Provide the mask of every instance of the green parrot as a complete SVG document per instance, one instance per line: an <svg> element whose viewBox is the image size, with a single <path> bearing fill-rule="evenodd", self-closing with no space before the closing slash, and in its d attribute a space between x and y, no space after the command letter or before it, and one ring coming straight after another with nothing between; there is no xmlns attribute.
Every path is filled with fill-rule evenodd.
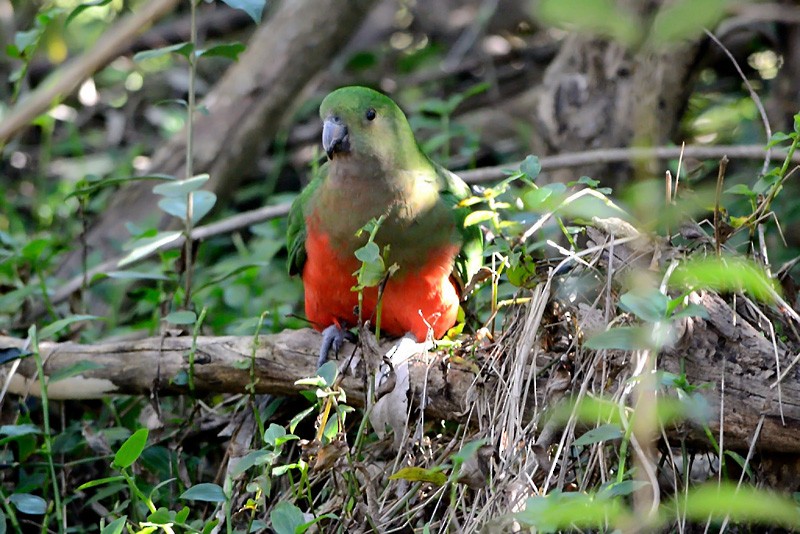
<svg viewBox="0 0 800 534"><path fill-rule="evenodd" d="M344 336L343 327L355 325L357 316L358 293L352 289L357 283L354 275L361 265L354 252L366 244L368 237L356 235L370 220L385 216L373 240L385 254L385 264L399 267L386 282L381 295L381 330L391 335L402 336L410 333L422 342L431 330L435 339L441 338L455 323L464 287L481 266L483 249L482 233L477 226L463 226L469 209L458 204L470 195L469 187L457 176L429 159L419 147L404 113L390 98L369 88L354 86L334 90L322 102L319 113L323 122L322 145L328 160L291 206L287 230L289 274L300 274L304 283L306 316L315 328L323 332L321 363L331 347L338 351ZM379 297L377 288L371 287L363 291L361 317L374 321Z"/></svg>

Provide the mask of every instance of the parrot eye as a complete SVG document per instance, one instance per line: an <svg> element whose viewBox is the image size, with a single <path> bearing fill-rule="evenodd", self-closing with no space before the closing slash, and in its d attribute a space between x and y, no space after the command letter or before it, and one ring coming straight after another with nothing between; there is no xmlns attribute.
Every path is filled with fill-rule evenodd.
<svg viewBox="0 0 800 534"><path fill-rule="evenodd" d="M373 121L376 117L376 112L374 108L369 108L366 112L365 116L368 121Z"/></svg>

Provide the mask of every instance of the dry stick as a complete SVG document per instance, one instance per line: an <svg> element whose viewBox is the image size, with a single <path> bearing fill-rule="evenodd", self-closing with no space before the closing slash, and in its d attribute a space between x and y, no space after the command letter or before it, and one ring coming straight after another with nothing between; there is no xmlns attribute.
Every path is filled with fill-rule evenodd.
<svg viewBox="0 0 800 534"><path fill-rule="evenodd" d="M48 81L42 84L14 109L0 124L0 145L4 144L11 137L37 117L49 109L64 96L70 94L84 81L94 73L125 51L133 39L146 27L173 10L180 0L151 0L148 4L125 17L106 31L96 44L86 52L51 75Z"/></svg>
<svg viewBox="0 0 800 534"><path fill-rule="evenodd" d="M720 205L722 190L722 186L724 182L724 178L728 162L727 156L723 156L719 164L719 168L716 186L715 198L714 221L714 228L715 246L717 257L721 257L721 252L720 211Z"/></svg>
<svg viewBox="0 0 800 534"><path fill-rule="evenodd" d="M735 145L708 147L698 146L678 147L628 148L602 149L542 157L540 161L543 171L584 165L590 163L608 163L627 160L648 155L664 159L679 157L683 154L688 157L705 158L716 158L726 155L732 158L743 159L761 159L764 150L762 145ZM275 206L267 206L230 217L218 222L199 227L192 231L192 239L198 241L244 228L257 223L285 216L289 210L289 203ZM507 176L509 169L517 168L520 162L457 172L468 183L475 184L498 180ZM83 275L78 275L60 286L51 299L53 305L59 304L67 300L71 294L80 288ZM115 269L122 256L107 260L88 271L88 279ZM158 252L180 248L183 244L183 237L140 258L137 262L147 259ZM795 157L800 162L800 153Z"/></svg>
<svg viewBox="0 0 800 534"><path fill-rule="evenodd" d="M192 49L188 57L189 61L189 68L186 135L185 176L188 180L193 176L194 128L195 98L196 66L198 58L197 49L197 25L196 0L190 0L190 41ZM194 265L192 233L194 212L193 192L191 190L187 195L186 218L185 222L184 257L183 265L185 281L184 308L188 310L191 305L192 278Z"/></svg>

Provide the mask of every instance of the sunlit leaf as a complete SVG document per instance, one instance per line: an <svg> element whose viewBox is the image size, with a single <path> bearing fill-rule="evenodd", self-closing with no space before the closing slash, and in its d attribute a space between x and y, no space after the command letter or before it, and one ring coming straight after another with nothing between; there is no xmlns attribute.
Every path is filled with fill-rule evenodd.
<svg viewBox="0 0 800 534"><path fill-rule="evenodd" d="M260 23L264 9L266 5L266 0L221 0L232 8L243 10L252 18L255 23Z"/></svg>
<svg viewBox="0 0 800 534"><path fill-rule="evenodd" d="M209 174L204 173L186 179L167 182L156 185L153 189L153 193L164 196L171 197L185 197L188 193L199 190L210 178Z"/></svg>
<svg viewBox="0 0 800 534"><path fill-rule="evenodd" d="M660 47L679 44L683 40L700 35L705 27L713 28L720 19L725 16L728 0L679 0L664 5L658 12L648 32L648 38L653 45Z"/></svg>
<svg viewBox="0 0 800 534"><path fill-rule="evenodd" d="M780 289L776 282L769 277L761 266L755 262L746 258L730 256L715 257L710 256L702 258L693 258L681 264L674 272L670 280L671 285L696 289L709 289L718 292L729 292L744 291L761 301L772 302L775 294L780 294Z"/></svg>
<svg viewBox="0 0 800 534"><path fill-rule="evenodd" d="M800 510L795 502L787 496L764 490L760 490L745 484L737 489L735 484L725 483L719 486L714 482L695 488L690 488L684 498L678 499L677 504L682 514L692 521L705 522L710 519L721 521L727 517L733 522L740 522L783 525L788 528L800 528Z"/></svg>
<svg viewBox="0 0 800 534"><path fill-rule="evenodd" d="M113 465L115 468L122 469L126 468L133 464L140 456L146 445L149 432L147 428L141 428L132 434L122 445L115 455Z"/></svg>
<svg viewBox="0 0 800 534"><path fill-rule="evenodd" d="M426 469L418 467L406 467L400 469L389 477L390 480L394 480L401 479L413 482L425 482L434 484L438 486L444 485L447 481L447 476L439 466L431 469Z"/></svg>
<svg viewBox="0 0 800 534"><path fill-rule="evenodd" d="M172 231L170 232L162 232L151 238L140 239L136 240L130 245L132 249L130 253L118 262L118 266L123 266L148 256L152 253L164 246L180 238L182 233L178 231Z"/></svg>
<svg viewBox="0 0 800 534"><path fill-rule="evenodd" d="M83 3L74 8L67 17L64 23L65 27L69 25L72 21L75 18L79 15L84 11L92 7L96 7L108 5L112 0L91 0Z"/></svg>

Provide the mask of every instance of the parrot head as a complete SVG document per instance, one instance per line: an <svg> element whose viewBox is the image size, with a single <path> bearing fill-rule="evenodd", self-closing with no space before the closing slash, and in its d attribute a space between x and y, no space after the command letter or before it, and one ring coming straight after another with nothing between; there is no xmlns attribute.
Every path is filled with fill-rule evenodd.
<svg viewBox="0 0 800 534"><path fill-rule="evenodd" d="M378 164L382 166L402 166L409 163L416 163L420 153L412 131L403 112L389 97L366 87L352 86L338 89L329 94L323 101L320 107L320 115L323 121L322 145L329 159L334 162L339 158L355 158L366 163Z"/></svg>

